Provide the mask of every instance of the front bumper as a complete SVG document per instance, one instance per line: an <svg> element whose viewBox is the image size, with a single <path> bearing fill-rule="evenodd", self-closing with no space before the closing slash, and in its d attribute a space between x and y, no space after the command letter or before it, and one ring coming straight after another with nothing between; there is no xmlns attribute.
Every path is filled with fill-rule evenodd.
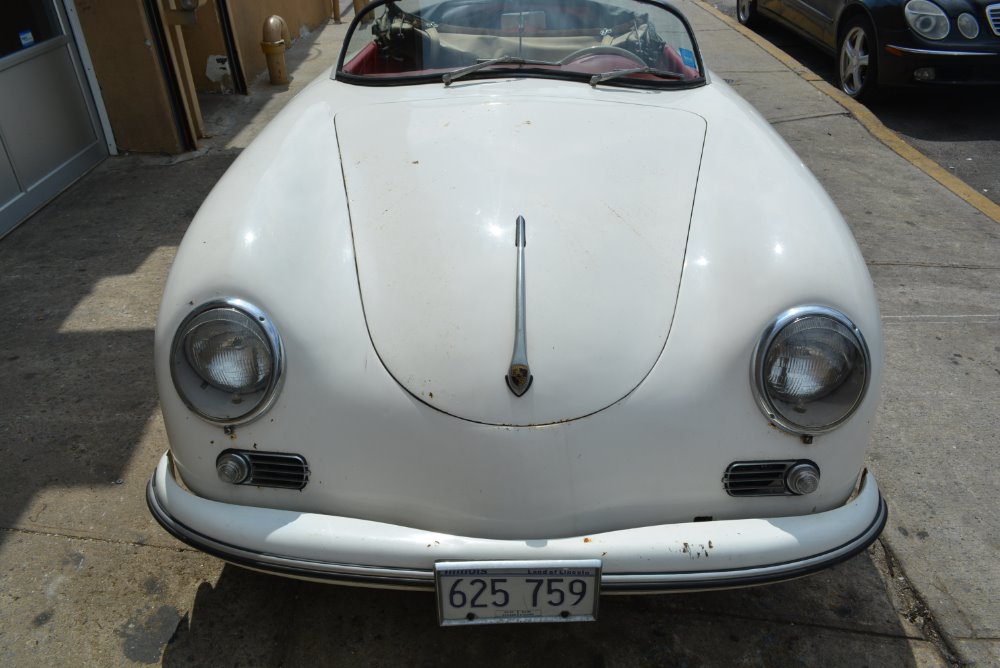
<svg viewBox="0 0 1000 668"><path fill-rule="evenodd" d="M189 545L237 565L296 578L406 589L434 589L434 562L441 560L531 560L600 559L603 564L601 593L655 592L720 589L760 584L803 576L846 560L866 548L878 537L886 522L887 510L874 477L865 471L858 494L840 508L807 516L669 524L547 540L503 540L463 537L359 519L227 504L204 499L184 490L174 478L169 454L163 455L147 487L147 502L154 517L168 532Z"/></svg>
<svg viewBox="0 0 1000 668"><path fill-rule="evenodd" d="M965 85L1000 85L1000 49L995 46L982 49L957 50L945 47L933 48L902 46L889 42L884 49L879 60L879 75L881 83L912 85L956 84ZM933 78L925 80L916 79L916 70L933 70Z"/></svg>

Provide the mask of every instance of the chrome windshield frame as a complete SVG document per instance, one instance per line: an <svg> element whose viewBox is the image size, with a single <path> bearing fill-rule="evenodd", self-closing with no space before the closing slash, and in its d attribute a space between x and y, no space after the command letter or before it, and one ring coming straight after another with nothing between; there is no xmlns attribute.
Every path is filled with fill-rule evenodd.
<svg viewBox="0 0 1000 668"><path fill-rule="evenodd" d="M431 83L441 83L445 71L437 71L413 74L403 73L397 76L380 76L362 75L346 72L344 66L353 37L359 29L370 30L371 23L370 16L379 8L400 0L374 0L353 18L347 32L335 67L330 79L354 85L382 87L404 86ZM700 87L708 83L708 75L694 29L685 15L675 5L659 0L630 0L637 5L647 5L672 14L684 26L691 43L691 50L699 76L688 79L639 79L628 77L618 77L607 82L606 86L660 90L680 90ZM569 71L546 70L528 65L513 67L485 68L465 77L470 81L486 78L536 78L580 82L589 85L594 74ZM447 72L460 69L456 67Z"/></svg>

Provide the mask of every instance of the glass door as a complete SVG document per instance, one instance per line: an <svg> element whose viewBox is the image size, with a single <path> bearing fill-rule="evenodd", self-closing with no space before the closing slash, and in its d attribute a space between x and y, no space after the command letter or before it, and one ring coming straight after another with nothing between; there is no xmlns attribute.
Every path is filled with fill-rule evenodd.
<svg viewBox="0 0 1000 668"><path fill-rule="evenodd" d="M0 236L8 232L107 156L107 148L63 6L56 0L3 0L0 4Z"/></svg>

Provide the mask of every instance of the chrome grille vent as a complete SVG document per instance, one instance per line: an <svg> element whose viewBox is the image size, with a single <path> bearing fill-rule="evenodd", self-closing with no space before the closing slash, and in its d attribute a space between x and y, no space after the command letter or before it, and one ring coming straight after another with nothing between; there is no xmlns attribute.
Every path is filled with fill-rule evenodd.
<svg viewBox="0 0 1000 668"><path fill-rule="evenodd" d="M725 489L728 494L735 497L794 495L786 485L786 474L790 468L800 463L813 464L807 460L777 460L770 461L736 462L729 465L724 474L722 481Z"/></svg>
<svg viewBox="0 0 1000 668"><path fill-rule="evenodd" d="M997 35L1000 35L1000 3L986 6L986 14L993 32Z"/></svg>
<svg viewBox="0 0 1000 668"><path fill-rule="evenodd" d="M234 455L242 459L247 465L248 472L246 478L236 484L302 490L309 481L309 470L306 460L301 455L284 453L238 450L229 449L219 455L219 460L228 455Z"/></svg>

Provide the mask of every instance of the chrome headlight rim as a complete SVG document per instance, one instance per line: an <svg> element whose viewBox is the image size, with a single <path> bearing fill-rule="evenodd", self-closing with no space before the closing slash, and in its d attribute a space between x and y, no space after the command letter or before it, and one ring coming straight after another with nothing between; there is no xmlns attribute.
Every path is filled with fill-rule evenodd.
<svg viewBox="0 0 1000 668"><path fill-rule="evenodd" d="M754 348L751 367L751 386L755 401L766 418L774 425L792 434L807 436L829 433L839 427L852 417L867 395L871 381L872 369L870 351L864 336L856 324L844 313L832 307L813 304L791 308L778 315L763 331ZM827 424L819 426L804 426L785 416L774 404L766 387L765 372L765 362L771 345L786 327L802 319L811 317L823 317L833 320L848 329L855 338L855 342L862 353L865 367L863 385L855 401L841 417Z"/></svg>
<svg viewBox="0 0 1000 668"><path fill-rule="evenodd" d="M237 298L223 298L208 301L193 309L181 322L175 331L171 346L169 361L172 381L176 392L186 407L201 418L213 424L226 427L246 424L256 419L271 408L279 393L284 379L285 355L282 341L272 320L262 309L247 301ZM182 376L185 372L200 378L188 359L185 342L193 329L192 325L200 316L217 309L238 311L255 323L267 344L271 357L272 371L255 404L243 413L229 417L214 415L195 403L185 390ZM212 386L211 390L217 393L224 392Z"/></svg>

